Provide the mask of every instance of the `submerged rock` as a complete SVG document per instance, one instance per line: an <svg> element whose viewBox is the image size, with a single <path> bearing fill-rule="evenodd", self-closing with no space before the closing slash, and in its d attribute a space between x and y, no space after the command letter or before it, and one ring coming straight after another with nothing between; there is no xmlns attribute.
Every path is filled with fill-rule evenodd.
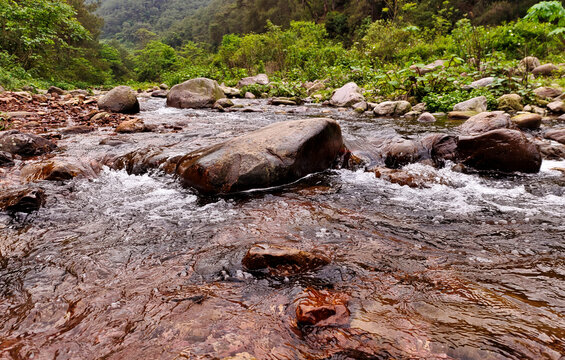
<svg viewBox="0 0 565 360"><path fill-rule="evenodd" d="M138 113L140 111L140 107L136 92L128 86L118 86L107 93L98 100L98 106L100 110L130 114Z"/></svg>
<svg viewBox="0 0 565 360"><path fill-rule="evenodd" d="M318 118L316 119L297 120L276 123L250 133L217 145L193 152L181 158L178 162L176 173L181 179L184 185L193 187L204 193L225 193L241 191L256 188L262 188L289 183L309 174L330 168L344 146L340 126L333 119Z"/></svg>
<svg viewBox="0 0 565 360"><path fill-rule="evenodd" d="M38 210L45 202L45 195L43 190L39 188L24 188L22 189L13 189L0 191L0 209L1 211L29 213Z"/></svg>
<svg viewBox="0 0 565 360"><path fill-rule="evenodd" d="M131 133L146 132L151 131L151 128L146 125L141 119L130 119L132 120L127 120L120 123L116 128L116 133Z"/></svg>
<svg viewBox="0 0 565 360"><path fill-rule="evenodd" d="M16 130L11 130L9 131L0 132L0 150L14 155L18 155L27 157L45 154L54 150L58 147L55 144L39 136L20 132Z"/></svg>
<svg viewBox="0 0 565 360"><path fill-rule="evenodd" d="M419 122L428 123L432 123L436 121L436 119L433 114L432 114L428 112L424 112L418 117L417 121Z"/></svg>
<svg viewBox="0 0 565 360"><path fill-rule="evenodd" d="M347 306L349 300L347 295L340 293L323 290L315 290L311 288L305 290L305 293L302 299L298 301L296 309L296 318L298 326L303 326L307 325L314 326L342 326L348 324L350 320L350 313Z"/></svg>
<svg viewBox="0 0 565 360"><path fill-rule="evenodd" d="M341 107L349 107L365 100L358 85L354 82L350 82L335 91L330 100L330 104L334 106Z"/></svg>
<svg viewBox="0 0 565 360"><path fill-rule="evenodd" d="M225 96L223 91L215 80L204 78L196 78L174 86L172 87L167 96L167 106L179 108L205 108L212 107L215 102Z"/></svg>
<svg viewBox="0 0 565 360"><path fill-rule="evenodd" d="M272 275L285 276L292 275L314 270L324 266L330 263L330 259L320 254L315 254L297 249L280 246L264 244L257 244L250 249L242 260L242 264L249 270L268 270Z"/></svg>
<svg viewBox="0 0 565 360"><path fill-rule="evenodd" d="M539 149L535 144L528 140L524 134L517 130L505 129L499 129L472 136L459 136L457 148L459 160L465 165L480 170L488 170L506 172L516 172L535 173L540 170L542 158Z"/></svg>
<svg viewBox="0 0 565 360"><path fill-rule="evenodd" d="M75 178L95 178L101 169L100 165L97 162L93 161L91 163L85 164L78 161L56 160L49 160L41 162L27 165L22 168L21 173L21 177L28 182L43 180L54 181L63 181Z"/></svg>

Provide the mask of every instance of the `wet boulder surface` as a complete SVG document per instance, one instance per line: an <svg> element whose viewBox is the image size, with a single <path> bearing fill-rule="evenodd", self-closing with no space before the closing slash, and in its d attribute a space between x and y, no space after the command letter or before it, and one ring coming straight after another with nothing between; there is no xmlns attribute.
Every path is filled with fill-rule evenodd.
<svg viewBox="0 0 565 360"><path fill-rule="evenodd" d="M32 134L19 132L20 131L15 130L6 131L0 132L0 151L2 151L14 155L18 155L27 157L45 154L56 149L57 147L54 143L40 136Z"/></svg>
<svg viewBox="0 0 565 360"><path fill-rule="evenodd" d="M229 141L187 154L178 160L175 172L185 186L193 187L204 193L227 193L259 188L264 188L288 183L310 174L330 168L342 150L343 144L340 126L333 120L324 118L299 120L276 123Z"/></svg>

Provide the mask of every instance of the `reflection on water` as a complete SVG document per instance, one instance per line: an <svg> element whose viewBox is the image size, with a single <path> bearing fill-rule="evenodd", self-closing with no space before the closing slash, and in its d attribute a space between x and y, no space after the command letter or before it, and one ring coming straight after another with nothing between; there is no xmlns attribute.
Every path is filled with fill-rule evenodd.
<svg viewBox="0 0 565 360"><path fill-rule="evenodd" d="M425 189L414 189L375 178L374 174L341 170L315 175L287 187L226 198L201 198L190 190L181 188L173 178L156 173L137 176L106 169L95 180L74 180L66 184L44 183L48 198L46 207L27 217L0 216L0 354L7 359L122 359L126 358L207 359L233 357L267 359L561 359L565 351L565 187L563 173L552 169L565 167L565 162L545 162L540 174L498 178L452 172L449 167L439 170L422 165L409 165L404 170L433 179ZM182 131L130 135L130 141L116 147L98 146L100 140L110 135L105 131L64 140L68 156L107 153L122 154L148 145L169 146L171 153L189 151L277 121L304 116L333 116L339 120L347 139L365 139L400 128L398 121L362 118L348 112L323 113L324 108L313 107L300 114L274 114L281 110L258 103L266 112L220 114L207 111L165 109L159 101L144 103L146 122L181 124ZM252 244L265 242L324 253L332 259L331 264L314 272L285 278L251 276L241 267L241 259ZM295 302L309 288L328 289L349 295L350 323L345 326L302 329L295 324ZM423 124L407 126L413 134L428 131Z"/></svg>

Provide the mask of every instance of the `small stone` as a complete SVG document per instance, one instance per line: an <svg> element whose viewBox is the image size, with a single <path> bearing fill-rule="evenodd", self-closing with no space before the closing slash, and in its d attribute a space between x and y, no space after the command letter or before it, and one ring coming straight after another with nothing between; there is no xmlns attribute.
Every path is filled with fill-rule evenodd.
<svg viewBox="0 0 565 360"><path fill-rule="evenodd" d="M522 100L521 96L520 96L516 94L505 94L498 99L498 108L499 110L508 111L522 111L523 109Z"/></svg>
<svg viewBox="0 0 565 360"><path fill-rule="evenodd" d="M133 120L129 120L122 122L117 126L116 131L118 133L132 133L145 132L150 130L141 119L131 119Z"/></svg>
<svg viewBox="0 0 565 360"><path fill-rule="evenodd" d="M555 113L565 113L565 101L557 100L559 101L555 101L548 104L547 107L549 110Z"/></svg>
<svg viewBox="0 0 565 360"><path fill-rule="evenodd" d="M249 99L255 99L256 97L253 93L249 92L246 92L244 96L244 98Z"/></svg>
<svg viewBox="0 0 565 360"><path fill-rule="evenodd" d="M55 86L51 86L47 91L47 93L51 94L55 93L59 95L64 95L66 92L62 89Z"/></svg>
<svg viewBox="0 0 565 360"><path fill-rule="evenodd" d="M424 112L417 120L418 122L431 123L435 122L436 120L436 119L432 114L428 112Z"/></svg>
<svg viewBox="0 0 565 360"><path fill-rule="evenodd" d="M300 326L310 325L311 326L341 326L349 324L350 311L347 307L348 303L348 296L344 294L334 292L330 292L326 290L316 290L309 288L305 290L305 296L297 303L296 314L297 324Z"/></svg>
<svg viewBox="0 0 565 360"><path fill-rule="evenodd" d="M280 246L264 244L259 244L253 246L242 260L243 265L250 270L268 270L272 275L285 276L311 271L329 264L330 260L322 254L315 254L297 249Z"/></svg>
<svg viewBox="0 0 565 360"><path fill-rule="evenodd" d="M487 111L487 98L484 96L479 96L457 104L454 106L453 111L460 111L465 112L470 111L474 111L479 113Z"/></svg>
<svg viewBox="0 0 565 360"><path fill-rule="evenodd" d="M538 114L528 113L520 114L515 116L511 118L512 122L522 129L534 130L539 128L541 124L542 120L542 116Z"/></svg>

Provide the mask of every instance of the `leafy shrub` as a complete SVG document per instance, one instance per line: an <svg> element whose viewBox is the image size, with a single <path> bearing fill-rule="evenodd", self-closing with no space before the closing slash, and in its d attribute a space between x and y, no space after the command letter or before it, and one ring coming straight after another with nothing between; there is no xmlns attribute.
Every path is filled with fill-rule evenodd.
<svg viewBox="0 0 565 360"><path fill-rule="evenodd" d="M448 112L453 110L454 105L478 96L485 96L487 99L488 109L494 109L497 105L497 98L487 89L475 89L470 91L460 89L445 93L430 93L421 100L427 104L428 110L432 112Z"/></svg>

